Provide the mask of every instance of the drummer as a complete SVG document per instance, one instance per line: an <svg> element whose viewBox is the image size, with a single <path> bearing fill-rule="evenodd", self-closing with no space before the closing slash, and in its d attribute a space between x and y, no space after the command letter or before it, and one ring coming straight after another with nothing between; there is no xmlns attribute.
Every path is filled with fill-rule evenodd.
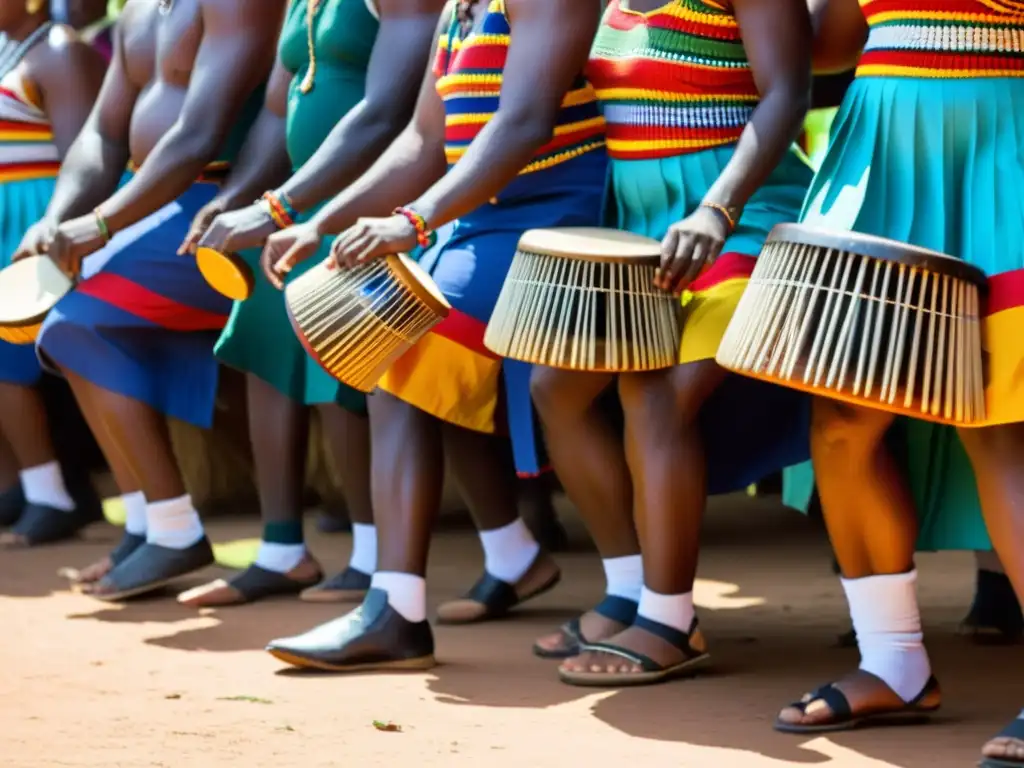
<svg viewBox="0 0 1024 768"><path fill-rule="evenodd" d="M820 8L826 36L833 20L839 30L860 30L848 53L855 57L864 44L857 75L836 120L830 148L811 190L802 220L817 226L887 237L962 258L990 275L986 340L990 359L1013 371L1024 357L1019 331L1019 287L1024 276L1024 223L1019 202L1024 130L1024 10L1019 3L963 0L951 16L947 3L904 0L833 0ZM988 549L988 535L1019 598L1024 596L1024 479L1019 467L1024 447L1023 424L960 431L904 419L895 422L899 435L889 435L893 416L820 399L815 401L812 438L814 471L825 518L841 569L861 656L859 669L780 712L777 728L801 732L846 728L851 721L938 707L940 695L924 645L916 595L915 547L922 549ZM984 746L985 766L1024 765L1024 720L1014 720L1002 736ZM1018 391L989 393L1003 410L1013 410L1024 423L1024 401ZM905 444L907 463L898 461L889 447L896 436Z"/></svg>
<svg viewBox="0 0 1024 768"><path fill-rule="evenodd" d="M70 27L52 24L45 0L4 3L0 11L0 30L3 42L0 52L0 145L3 153L0 178L0 267L7 266L25 231L43 215L54 189L60 162L88 116L102 80L104 63L99 54L82 41ZM52 443L44 401L37 387L42 373L33 346L0 342L0 527L14 526L0 538L7 545L32 545L66 538L99 516L99 504L85 477L78 488L69 489Z"/></svg>
<svg viewBox="0 0 1024 768"><path fill-rule="evenodd" d="M458 218L457 225L432 266L432 276L454 307L449 317L392 368L370 401L373 461L373 500L379 535L378 569L362 609L301 636L273 641L268 649L295 662L346 671L368 663L372 668L425 667L433 663L433 638L427 618L425 570L432 524L438 512L446 454L458 484L471 503L484 547L484 575L464 599L440 606L440 618L451 623L490 619L551 588L561 576L556 563L540 548L516 513L513 450L519 471L538 470L528 388L529 367L494 358L482 344L484 330L524 229L598 223L606 168L603 125L591 86L580 76L598 19L598 5L562 0L463 0L443 12L433 64L424 78L413 122L366 174L315 217L312 232L341 232L331 253L343 266L431 244L434 230ZM264 252L276 269L287 269L289 258L274 235ZM397 202L406 204L387 217Z"/></svg>
<svg viewBox="0 0 1024 768"><path fill-rule="evenodd" d="M255 564L229 582L217 581L183 594L179 600L195 606L247 602L275 593L296 593L321 581L321 568L305 548L302 521L309 406L316 406L332 448L353 525L353 547L348 568L305 595L311 599L360 601L369 587L377 556L369 487L369 428L364 395L336 381L308 356L293 331L279 292L259 274L259 249L267 237L289 223L272 217L266 202L249 203L265 194L296 216L308 219L328 198L362 174L408 123L444 0L330 0L310 7L306 0L292 0L283 30L276 69L270 80L264 110L250 134L241 158L215 199L198 213L184 248L192 250L198 245L224 252L240 251L257 276L253 295L236 305L215 351L221 361L247 373L250 429L264 528ZM307 42L308 8L315 7L313 58ZM326 241L319 259L307 261L297 274L327 257L330 241Z"/></svg>
<svg viewBox="0 0 1024 768"><path fill-rule="evenodd" d="M684 324L678 367L653 372L610 375L536 368L532 388L557 473L587 522L605 561L607 599L556 634L539 640L534 651L544 656L569 656L558 673L569 684L625 686L662 682L707 661L707 648L694 612L693 591L702 519L708 493L736 490L806 456L806 432L800 429L805 398L754 382L728 379L713 357L767 234L776 223L796 220L812 172L795 146L810 99L810 24L803 0L674 0L610 0L587 66L608 123L608 144L615 222L619 227L662 241L662 261L656 283L683 298ZM602 394L615 384L625 416L625 439L614 431L601 406ZM587 642L601 646L580 652Z"/></svg>
<svg viewBox="0 0 1024 768"><path fill-rule="evenodd" d="M45 323L37 343L42 356L65 374L125 496L128 524L125 538L111 556L83 577L94 579L115 564L94 590L106 600L141 593L213 562L212 548L183 483L167 430L167 416L207 428L212 420L218 370L211 348L227 318L231 303L208 287L191 259L181 259L176 252L195 213L215 196L216 184L196 182L210 162L232 156L263 96L259 91L273 63L273 51L284 8L283 0L264 1L265 13L246 13L247 0L161 0L126 5L115 32L115 54L96 107L62 168L54 197L43 219L25 236L19 257L45 251L68 273L78 273L84 257L104 249L89 263L89 277L59 303ZM117 188L129 160L139 169L123 187Z"/></svg>

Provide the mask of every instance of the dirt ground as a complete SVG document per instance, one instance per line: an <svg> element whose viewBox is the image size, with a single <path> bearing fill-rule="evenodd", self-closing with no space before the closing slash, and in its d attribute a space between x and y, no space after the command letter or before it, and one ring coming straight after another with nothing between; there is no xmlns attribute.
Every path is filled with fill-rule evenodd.
<svg viewBox="0 0 1024 768"><path fill-rule="evenodd" d="M426 674L351 677L289 674L261 648L267 640L303 630L334 615L338 609L285 600L197 615L165 597L112 607L67 592L55 572L60 566L85 564L116 540L116 529L98 525L83 542L34 552L0 553L0 646L5 664L0 672L0 765L9 768L45 766L248 766L255 768L461 766L484 760L500 768L560 768L565 765L772 768L813 765L835 768L939 768L975 765L980 744L1019 711L1023 698L1020 649L979 648L955 634L972 592L972 557L963 553L921 556L921 598L932 657L945 690L944 714L930 726L857 732L820 738L789 737L771 731L771 721L780 706L855 664L855 653L835 647L835 635L846 629L844 601L819 529L771 501L732 497L714 503L706 533L697 600L716 663L715 671L697 679L632 691L589 691L560 685L553 665L530 656L532 638L593 603L602 586L598 561L574 527L580 551L560 556L565 572L561 586L513 619L482 626L438 630L440 667ZM462 591L476 578L482 560L470 530L448 523L437 537L429 575L434 602ZM313 535L314 552L331 568L345 563L348 537ZM220 541L256 534L255 521L228 521L211 524L211 536ZM373 721L394 721L402 732L376 731Z"/></svg>

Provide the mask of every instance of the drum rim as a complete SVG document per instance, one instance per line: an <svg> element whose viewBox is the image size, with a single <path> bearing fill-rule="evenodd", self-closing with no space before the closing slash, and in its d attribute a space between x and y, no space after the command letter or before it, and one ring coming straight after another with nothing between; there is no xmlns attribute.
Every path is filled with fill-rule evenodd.
<svg viewBox="0 0 1024 768"><path fill-rule="evenodd" d="M404 254L393 254L386 257L388 263L395 278L433 312L443 319L448 317L451 307L428 273L414 260ZM425 281L429 281L434 286L432 291Z"/></svg>
<svg viewBox="0 0 1024 768"><path fill-rule="evenodd" d="M63 293L54 296L54 300L52 304L29 316L24 316L17 319L13 318L0 316L0 327L18 329L29 327L40 322L66 294L70 292L74 286L74 282L64 274L48 256L40 254L28 257L22 260L15 262L0 270L1 273L13 267L23 270L28 271L28 265L45 263L51 265L46 269L51 269L54 276L59 275L66 283L66 288Z"/></svg>
<svg viewBox="0 0 1024 768"><path fill-rule="evenodd" d="M196 260L198 268L210 286L226 297L238 301L244 301L251 296L255 286L255 277L251 268L240 256L231 252L222 252L206 246L201 246L196 248ZM219 290L209 278L203 267L203 263L214 263L221 266L226 265L235 271L246 287L246 294L241 297L225 293Z"/></svg>
<svg viewBox="0 0 1024 768"><path fill-rule="evenodd" d="M607 227L552 227L526 230L521 236L517 245L517 251L548 257L609 264L624 264L649 263L654 266L661 262L661 245L660 241L622 229ZM648 249L650 253L607 254L579 252L566 247L554 247L537 244L536 240L553 235L589 237L595 241L604 236L610 243L619 238L619 244Z"/></svg>
<svg viewBox="0 0 1024 768"><path fill-rule="evenodd" d="M962 260L939 252L887 238L851 231L835 231L799 223L784 223L774 226L764 244L780 242L828 248L914 267L922 268L969 282L984 290L987 286L987 277L981 269Z"/></svg>

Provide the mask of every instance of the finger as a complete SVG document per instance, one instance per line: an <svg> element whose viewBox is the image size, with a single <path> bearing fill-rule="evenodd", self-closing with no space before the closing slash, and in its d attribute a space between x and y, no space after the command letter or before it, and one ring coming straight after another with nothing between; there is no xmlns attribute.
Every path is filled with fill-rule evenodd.
<svg viewBox="0 0 1024 768"><path fill-rule="evenodd" d="M365 250L370 237L363 233L345 243L341 243L337 244L338 251L339 255L338 260L338 264L344 268L352 268L357 266L357 256Z"/></svg>
<svg viewBox="0 0 1024 768"><path fill-rule="evenodd" d="M355 260L357 264L362 264L375 257L381 255L389 249L386 243L382 241L378 236L370 239L364 248L358 255Z"/></svg>
<svg viewBox="0 0 1024 768"><path fill-rule="evenodd" d="M689 267L693 246L693 242L691 236L685 234L680 237L668 269L664 271L663 282L663 290L672 291L676 284Z"/></svg>
<svg viewBox="0 0 1024 768"><path fill-rule="evenodd" d="M302 241L298 241L293 243L279 260L275 266L275 270L281 279L288 275L296 264L306 259L310 253L310 249L308 244Z"/></svg>
<svg viewBox="0 0 1024 768"><path fill-rule="evenodd" d="M689 261L687 266L673 286L673 293L679 294L693 283L702 272L707 254L707 245L704 241L697 239L693 243Z"/></svg>
<svg viewBox="0 0 1024 768"><path fill-rule="evenodd" d="M680 235L678 231L671 227L663 240L661 246L661 259L659 268L657 271L655 281L656 287L667 290L667 284L666 276L676 252Z"/></svg>
<svg viewBox="0 0 1024 768"><path fill-rule="evenodd" d="M364 237L366 233L364 227L360 225L356 225L346 230L337 237L334 242L340 254L347 254L351 244ZM342 263L339 260L339 265Z"/></svg>
<svg viewBox="0 0 1024 768"><path fill-rule="evenodd" d="M279 277L276 271L276 263L280 257L274 241L268 241L265 245L261 252L260 259L260 263L261 269L268 282L278 288Z"/></svg>
<svg viewBox="0 0 1024 768"><path fill-rule="evenodd" d="M207 216L201 216L194 221L185 239L178 250L178 255L184 255L187 253L194 254L196 248L204 236L208 232L211 222L211 218Z"/></svg>

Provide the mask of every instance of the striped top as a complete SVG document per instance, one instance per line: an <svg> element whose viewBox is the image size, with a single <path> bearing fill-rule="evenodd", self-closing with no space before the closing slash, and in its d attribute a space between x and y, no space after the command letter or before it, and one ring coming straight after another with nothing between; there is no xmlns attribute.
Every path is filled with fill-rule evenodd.
<svg viewBox="0 0 1024 768"><path fill-rule="evenodd" d="M24 81L16 68L7 74L0 82L0 183L23 180L56 178L59 172L60 159L48 119L39 103L38 95Z"/></svg>
<svg viewBox="0 0 1024 768"><path fill-rule="evenodd" d="M725 0L675 0L644 14L623 7L623 0L610 0L595 40L586 74L596 89L607 122L609 156L618 159L644 159L668 157L734 143L739 138L760 98L730 3Z"/></svg>
<svg viewBox="0 0 1024 768"><path fill-rule="evenodd" d="M944 78L997 77L1024 77L1024 2L1014 0L859 0L871 31L856 72L858 77L870 76Z"/></svg>
<svg viewBox="0 0 1024 768"><path fill-rule="evenodd" d="M440 37L434 70L438 92L444 102L446 119L445 148L448 165L454 165L497 110L510 39L510 27L503 0L490 0L482 26L463 40L460 35L460 25L454 15L448 31ZM552 138L536 152L532 161L519 173L523 174L552 167L604 146L605 124L598 107L594 90L580 74L564 98Z"/></svg>

